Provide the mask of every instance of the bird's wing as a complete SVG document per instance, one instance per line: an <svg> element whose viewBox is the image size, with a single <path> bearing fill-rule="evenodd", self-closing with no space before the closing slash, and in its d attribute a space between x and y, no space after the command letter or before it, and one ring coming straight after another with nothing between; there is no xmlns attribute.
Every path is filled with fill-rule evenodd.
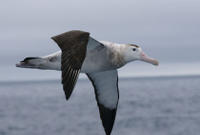
<svg viewBox="0 0 200 135"><path fill-rule="evenodd" d="M94 51L92 50L98 51L104 48L106 46L93 38L91 37L90 36L87 46L87 50L90 51Z"/></svg>
<svg viewBox="0 0 200 135"><path fill-rule="evenodd" d="M62 51L61 60L62 81L63 87L65 93L66 99L69 99L70 96L76 83L77 79L79 75L82 64L85 58L87 45L89 38L89 33L80 31L71 31L52 37L52 38L58 45Z"/></svg>
<svg viewBox="0 0 200 135"><path fill-rule="evenodd" d="M82 65L86 55L87 49L93 49L100 45L100 43L94 39L90 37L88 32L78 31L70 31L53 37L52 38L58 45L60 48L62 52L61 58L61 62L62 80L63 88L65 93L66 99L69 99L73 90L79 75Z"/></svg>
<svg viewBox="0 0 200 135"><path fill-rule="evenodd" d="M94 87L95 91L96 98L99 109L100 115L104 129L106 133L106 135L110 135L110 134L112 130L115 119L117 108L119 96L118 83L118 77L117 70L111 70L109 71L94 73L87 74L88 77L92 83Z"/></svg>

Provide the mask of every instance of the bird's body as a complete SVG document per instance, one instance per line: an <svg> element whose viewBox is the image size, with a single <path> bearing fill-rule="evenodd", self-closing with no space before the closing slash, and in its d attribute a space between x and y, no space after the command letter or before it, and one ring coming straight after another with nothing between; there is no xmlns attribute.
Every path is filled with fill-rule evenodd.
<svg viewBox="0 0 200 135"><path fill-rule="evenodd" d="M102 72L103 71L117 69L123 66L127 63L124 58L123 54L123 50L124 50L126 45L124 44L120 44L104 41L99 41L101 44L102 45L92 49L89 49L88 47L85 59L82 65L81 72L82 73ZM38 57L38 59L32 59L37 63L34 63L36 67L35 68L45 69L50 70L61 70L61 51L57 51L57 52L42 57ZM88 45L89 44L91 44L89 39ZM24 65L24 68L26 68L26 65Z"/></svg>
<svg viewBox="0 0 200 135"><path fill-rule="evenodd" d="M122 46L123 45L117 45L113 43L109 42L100 42L101 44L101 46L99 46L93 49L87 49L86 57L83 63L82 67L81 72L85 73L100 72L109 70L113 70L122 67L125 63L124 59L123 61L123 56L121 52ZM90 39L88 43L89 45L90 43Z"/></svg>
<svg viewBox="0 0 200 135"><path fill-rule="evenodd" d="M117 69L123 66L127 63L131 61L137 60L141 60L158 66L158 62L154 59L147 57L139 46L132 44L120 44L109 42L102 41L100 42L96 40L89 36L89 33L81 31L70 31L51 38L58 44L61 49L62 50L49 55L41 57L30 57L26 58L18 64L16 65L17 67L28 68L44 69L53 70L62 70L62 81L63 87L65 94L67 100L71 95L77 80L80 72L85 73L93 84L95 90L95 94L103 126L107 135L111 133L115 119L117 108L119 96L118 81Z"/></svg>

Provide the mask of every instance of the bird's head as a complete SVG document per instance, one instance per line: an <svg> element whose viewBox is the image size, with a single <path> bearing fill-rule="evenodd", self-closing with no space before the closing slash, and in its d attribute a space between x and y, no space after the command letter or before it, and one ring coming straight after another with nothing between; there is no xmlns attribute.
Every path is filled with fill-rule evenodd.
<svg viewBox="0 0 200 135"><path fill-rule="evenodd" d="M131 44L126 44L124 55L125 61L130 62L130 61L139 60L150 63L154 65L159 65L159 63L156 59L152 58L147 55L142 51L141 47L137 46L139 45Z"/></svg>

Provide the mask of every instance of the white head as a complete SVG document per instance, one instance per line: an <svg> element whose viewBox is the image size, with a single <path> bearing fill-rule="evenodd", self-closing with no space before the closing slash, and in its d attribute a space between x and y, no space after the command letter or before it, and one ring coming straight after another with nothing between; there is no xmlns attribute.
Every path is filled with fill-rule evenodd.
<svg viewBox="0 0 200 135"><path fill-rule="evenodd" d="M140 47L134 44L126 44L124 50L124 58L126 62L134 61L135 60L139 60L144 61L150 63L154 65L158 65L160 63L155 59L151 58L144 53Z"/></svg>

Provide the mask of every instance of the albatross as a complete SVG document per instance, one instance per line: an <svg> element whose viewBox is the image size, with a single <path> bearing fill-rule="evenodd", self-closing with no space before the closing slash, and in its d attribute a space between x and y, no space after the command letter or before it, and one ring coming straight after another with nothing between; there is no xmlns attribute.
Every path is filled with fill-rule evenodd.
<svg viewBox="0 0 200 135"><path fill-rule="evenodd" d="M95 91L95 95L97 103L99 110L100 116L106 135L110 135L114 124L118 103L119 97L118 78L118 74L117 69L123 66L132 61L139 60L150 63L154 65L158 65L158 60L154 59L147 56L138 45L132 44L121 44L103 41L98 41L92 37L91 37L89 32L87 32L76 30L71 30L73 31L66 32L53 37L52 38L57 44L61 50L52 54L46 56L40 57L28 57L24 59L24 60L15 65L18 67L25 68L29 68L49 70L61 70L62 74L62 84L66 99L68 100L70 97L77 81L78 77L80 73L85 73L89 79L91 81Z"/></svg>

